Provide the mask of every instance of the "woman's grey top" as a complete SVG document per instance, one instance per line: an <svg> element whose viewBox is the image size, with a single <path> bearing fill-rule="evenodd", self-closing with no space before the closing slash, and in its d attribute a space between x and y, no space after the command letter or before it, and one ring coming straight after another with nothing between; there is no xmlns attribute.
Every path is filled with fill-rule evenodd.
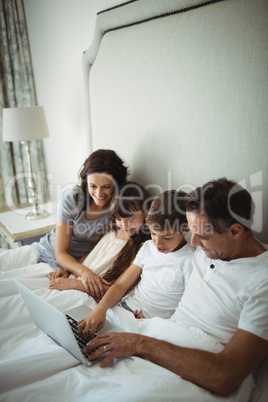
<svg viewBox="0 0 268 402"><path fill-rule="evenodd" d="M77 260L86 255L90 252L97 238L101 235L107 232L107 227L111 219L111 215L109 210L99 218L94 220L88 220L85 216L85 210L82 210L80 201L79 206L76 199L78 192L73 190L64 196L59 205L57 217L59 221L66 223L72 226L72 236L69 253L71 255ZM49 264L54 268L62 268L57 263L55 256L55 235L56 229L53 229L50 233L40 239L40 241L32 244L40 254L39 262L45 262Z"/></svg>

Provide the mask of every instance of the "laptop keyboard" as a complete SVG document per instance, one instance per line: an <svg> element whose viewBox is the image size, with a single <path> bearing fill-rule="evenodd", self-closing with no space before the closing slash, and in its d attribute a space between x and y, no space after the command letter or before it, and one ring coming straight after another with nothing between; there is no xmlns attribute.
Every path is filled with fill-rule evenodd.
<svg viewBox="0 0 268 402"><path fill-rule="evenodd" d="M66 317L71 328L77 341L79 347L82 352L86 346L88 342L80 335L78 327L78 322L72 317L67 314L66 313ZM86 354L83 355L87 356L90 355L95 349Z"/></svg>

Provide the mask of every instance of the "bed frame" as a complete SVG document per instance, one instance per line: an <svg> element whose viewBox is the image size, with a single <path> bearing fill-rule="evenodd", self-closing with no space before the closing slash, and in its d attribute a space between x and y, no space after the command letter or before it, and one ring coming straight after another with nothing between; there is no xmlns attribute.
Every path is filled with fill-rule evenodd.
<svg viewBox="0 0 268 402"><path fill-rule="evenodd" d="M91 47L83 54L83 62L86 92L89 114L88 127L92 150L103 148L113 148L131 167L131 179L139 181L155 194L170 188L178 188L188 191L210 180L225 176L238 181L250 191L256 203L257 211L253 228L258 239L267 243L268 233L267 217L268 186L267 163L268 138L267 134L268 120L267 106L268 80L267 0L262 0L131 0L98 13L94 39Z"/></svg>

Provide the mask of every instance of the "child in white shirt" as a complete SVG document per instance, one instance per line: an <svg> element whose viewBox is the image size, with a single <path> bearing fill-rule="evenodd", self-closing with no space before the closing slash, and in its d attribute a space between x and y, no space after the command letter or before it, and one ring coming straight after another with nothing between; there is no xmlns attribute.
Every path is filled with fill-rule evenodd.
<svg viewBox="0 0 268 402"><path fill-rule="evenodd" d="M140 317L143 312L147 319L156 316L169 319L178 305L192 270L192 258L194 249L186 242L185 237L188 231L185 209L185 193L172 190L166 191L155 198L149 210L146 221L151 233L151 239L143 245L133 263L118 279L108 291L100 302L90 314L79 322L79 328L85 339L89 339L88 332L94 333L100 330L105 322L107 310L121 301L121 305L136 314L140 308ZM139 281L138 285L134 288L132 287ZM131 289L130 293L126 293Z"/></svg>

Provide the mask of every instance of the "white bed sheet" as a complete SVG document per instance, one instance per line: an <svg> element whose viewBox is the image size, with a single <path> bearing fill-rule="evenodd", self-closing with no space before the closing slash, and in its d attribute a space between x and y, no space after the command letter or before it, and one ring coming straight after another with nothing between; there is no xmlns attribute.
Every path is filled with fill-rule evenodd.
<svg viewBox="0 0 268 402"><path fill-rule="evenodd" d="M87 368L81 364L71 355L38 329L32 321L14 283L13 278L19 279L27 286L60 310L65 311L74 307L84 304L94 307L95 302L84 293L73 290L64 291L48 290L48 281L47 274L53 270L48 264L36 264L33 258L29 266L17 268L14 258L14 267L5 268L5 264L1 264L0 281L0 309L1 313L0 328L0 401L86 401L90 400L99 401L180 401L187 401L212 402L221 401L244 402L248 400L254 385L253 377L249 376L238 390L230 398L223 398L215 395L146 360L136 357L117 360L111 367L100 368L97 364ZM162 325L167 322L161 319L143 320L136 320L132 314L119 307L115 307L109 311L109 317L113 319L127 330L134 332L142 332L149 335L163 338L178 344L178 333L182 342L189 346L198 344L200 348L207 348L211 350L219 350L221 346L197 330L184 328L179 328L177 324L172 324L167 328Z"/></svg>

